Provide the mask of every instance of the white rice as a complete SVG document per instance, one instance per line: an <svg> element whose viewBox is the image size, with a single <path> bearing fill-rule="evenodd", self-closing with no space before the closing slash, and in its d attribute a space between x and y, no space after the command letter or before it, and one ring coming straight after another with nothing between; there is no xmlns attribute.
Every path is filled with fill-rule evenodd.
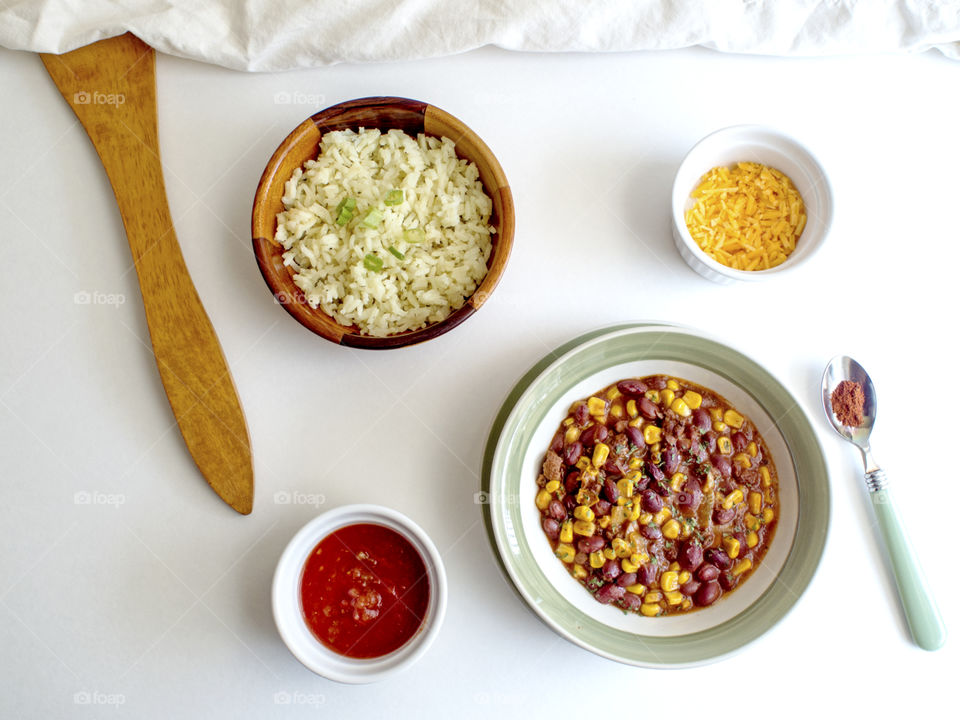
<svg viewBox="0 0 960 720"><path fill-rule="evenodd" d="M343 325L355 325L365 334L380 337L419 328L443 319L463 305L485 277L494 229L488 224L493 202L484 191L475 165L456 156L452 140L421 135L415 139L399 130L360 129L359 133L351 130L328 132L321 139L319 157L296 170L286 184L283 200L285 211L278 214L276 240L285 247L284 262L295 270L294 280L312 307L319 307ZM354 198L357 204L352 219L343 226L337 224L337 206L346 198ZM362 221L372 207L383 213L376 229L367 228ZM403 202L388 207L383 202L391 190L403 190ZM405 242L404 230L423 229L423 243ZM382 271L373 271L364 265L369 254L382 261ZM390 252L391 247L404 256L401 261Z"/></svg>

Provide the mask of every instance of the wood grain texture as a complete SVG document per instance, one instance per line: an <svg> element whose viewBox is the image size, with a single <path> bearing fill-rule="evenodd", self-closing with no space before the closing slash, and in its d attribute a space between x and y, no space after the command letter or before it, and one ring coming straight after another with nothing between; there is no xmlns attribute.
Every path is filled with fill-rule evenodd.
<svg viewBox="0 0 960 720"><path fill-rule="evenodd" d="M253 465L246 422L222 349L189 275L176 238L166 197L158 144L154 50L129 33L59 55L41 55L45 67L92 140L113 188L137 271L155 358L168 399L189 451L209 485L235 510L245 515L252 511L254 490Z"/></svg>
<svg viewBox="0 0 960 720"><path fill-rule="evenodd" d="M255 195L252 220L253 247L262 273L276 300L299 322L313 332L333 342L347 346L368 349L391 349L420 343L444 334L466 320L489 298L503 274L512 248L515 224L515 214L511 191L499 162L483 141L461 121L440 109L416 100L392 97L371 97L344 102L317 113L300 124L281 144L271 158L262 176ZM327 131L361 128L401 129L414 136L422 132L436 136L446 136L455 142L457 155L475 163L486 191L494 203L490 222L498 231L492 238L492 250L485 278L466 304L442 321L420 329L381 338L365 335L355 326L342 326L321 310L310 307L301 290L293 283L293 271L283 265L283 247L274 241L277 214L283 210L282 198L285 184L295 169L317 155L320 138Z"/></svg>

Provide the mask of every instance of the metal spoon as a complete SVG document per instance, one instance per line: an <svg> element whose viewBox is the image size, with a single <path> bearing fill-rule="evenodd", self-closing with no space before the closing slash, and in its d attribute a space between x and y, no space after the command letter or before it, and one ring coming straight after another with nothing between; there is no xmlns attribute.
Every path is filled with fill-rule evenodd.
<svg viewBox="0 0 960 720"><path fill-rule="evenodd" d="M903 530L900 518L887 488L887 477L872 457L869 440L876 417L877 400L874 385L863 367L850 357L837 355L826 367L822 381L822 394L823 406L831 425L839 435L852 443L860 450L864 463L866 484L892 569L901 601L911 633L917 645L926 650L936 650L945 643L946 630L912 546ZM851 380L862 385L865 398L862 423L857 427L844 426L837 418L832 409L831 395L834 389L842 380Z"/></svg>

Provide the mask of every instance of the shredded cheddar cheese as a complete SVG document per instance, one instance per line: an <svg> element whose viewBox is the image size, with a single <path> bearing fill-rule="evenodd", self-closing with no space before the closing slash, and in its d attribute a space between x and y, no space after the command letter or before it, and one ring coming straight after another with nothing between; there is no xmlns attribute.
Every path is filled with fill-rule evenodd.
<svg viewBox="0 0 960 720"><path fill-rule="evenodd" d="M803 200L789 178L777 170L757 163L745 162L732 167L716 167L705 174L691 196L696 202L685 214L685 221L693 239L704 252L720 263L734 269L750 271L770 269L783 263L795 248L806 222L806 215Z"/></svg>

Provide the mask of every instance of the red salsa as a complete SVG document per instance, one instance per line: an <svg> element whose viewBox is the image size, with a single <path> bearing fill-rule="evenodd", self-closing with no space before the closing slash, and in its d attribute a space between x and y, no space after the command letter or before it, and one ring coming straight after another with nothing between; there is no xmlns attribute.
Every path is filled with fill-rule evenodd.
<svg viewBox="0 0 960 720"><path fill-rule="evenodd" d="M423 559L409 541L392 529L375 524L355 524L340 528L323 539L310 554L305 564L301 581L301 604L307 625L320 642L337 653L352 658L371 658L385 655L402 646L418 631L426 614L430 593L429 581Z"/></svg>

